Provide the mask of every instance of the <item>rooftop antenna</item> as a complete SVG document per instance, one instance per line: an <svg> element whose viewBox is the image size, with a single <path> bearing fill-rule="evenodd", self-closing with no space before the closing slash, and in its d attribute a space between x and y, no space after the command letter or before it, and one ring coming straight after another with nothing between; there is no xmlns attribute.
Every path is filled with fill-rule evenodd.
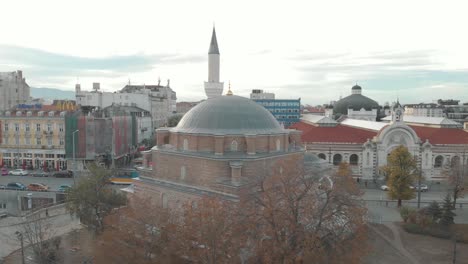
<svg viewBox="0 0 468 264"><path fill-rule="evenodd" d="M158 86L160 86L160 82L161 82L160 76L158 76Z"/></svg>

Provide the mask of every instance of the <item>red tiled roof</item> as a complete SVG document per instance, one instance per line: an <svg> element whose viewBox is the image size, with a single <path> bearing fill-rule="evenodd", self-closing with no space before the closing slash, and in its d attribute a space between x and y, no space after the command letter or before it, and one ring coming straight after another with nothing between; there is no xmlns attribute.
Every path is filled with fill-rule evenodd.
<svg viewBox="0 0 468 264"><path fill-rule="evenodd" d="M424 143L426 139L432 144L468 144L468 132L461 129L451 128L439 128L416 126L410 126L416 133Z"/></svg>
<svg viewBox="0 0 468 264"><path fill-rule="evenodd" d="M365 143L367 139L371 139L378 133L371 131L340 125L333 127L321 127L301 122L295 124L290 127L292 129L296 129L302 131L302 142L306 142L310 143L317 142L350 143Z"/></svg>

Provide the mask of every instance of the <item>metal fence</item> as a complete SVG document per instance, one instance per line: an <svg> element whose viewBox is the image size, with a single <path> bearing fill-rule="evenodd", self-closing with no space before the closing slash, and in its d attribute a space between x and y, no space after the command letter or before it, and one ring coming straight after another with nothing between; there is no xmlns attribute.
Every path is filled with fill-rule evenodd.
<svg viewBox="0 0 468 264"><path fill-rule="evenodd" d="M396 200L364 200L367 206L377 206L394 207L398 207L398 201ZM402 206L417 207L418 203L417 201L410 201L402 200ZM455 208L456 209L461 209L468 208L468 202L457 202ZM421 208L429 206L429 204L433 202L431 201L422 201L420 202Z"/></svg>

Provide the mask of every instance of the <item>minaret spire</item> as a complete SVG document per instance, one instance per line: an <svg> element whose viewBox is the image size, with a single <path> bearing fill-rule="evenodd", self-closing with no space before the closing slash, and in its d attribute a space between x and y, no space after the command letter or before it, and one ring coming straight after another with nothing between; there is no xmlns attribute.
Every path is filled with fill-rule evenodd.
<svg viewBox="0 0 468 264"><path fill-rule="evenodd" d="M208 81L204 84L206 94L209 99L214 97L221 96L223 91L223 84L220 80L220 55L217 40L216 33L214 25L213 28L211 40L208 53Z"/></svg>
<svg viewBox="0 0 468 264"><path fill-rule="evenodd" d="M210 44L210 46L208 54L220 54L219 51L217 41L215 27L213 26L212 36Z"/></svg>

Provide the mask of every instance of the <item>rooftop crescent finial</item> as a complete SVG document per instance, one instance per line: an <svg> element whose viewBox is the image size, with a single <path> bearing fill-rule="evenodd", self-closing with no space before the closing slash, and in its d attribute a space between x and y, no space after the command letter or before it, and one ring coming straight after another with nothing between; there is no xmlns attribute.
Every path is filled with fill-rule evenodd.
<svg viewBox="0 0 468 264"><path fill-rule="evenodd" d="M226 95L228 96L232 96L233 94L233 92L231 90L231 84L229 80L228 88L229 87L228 91Z"/></svg>

